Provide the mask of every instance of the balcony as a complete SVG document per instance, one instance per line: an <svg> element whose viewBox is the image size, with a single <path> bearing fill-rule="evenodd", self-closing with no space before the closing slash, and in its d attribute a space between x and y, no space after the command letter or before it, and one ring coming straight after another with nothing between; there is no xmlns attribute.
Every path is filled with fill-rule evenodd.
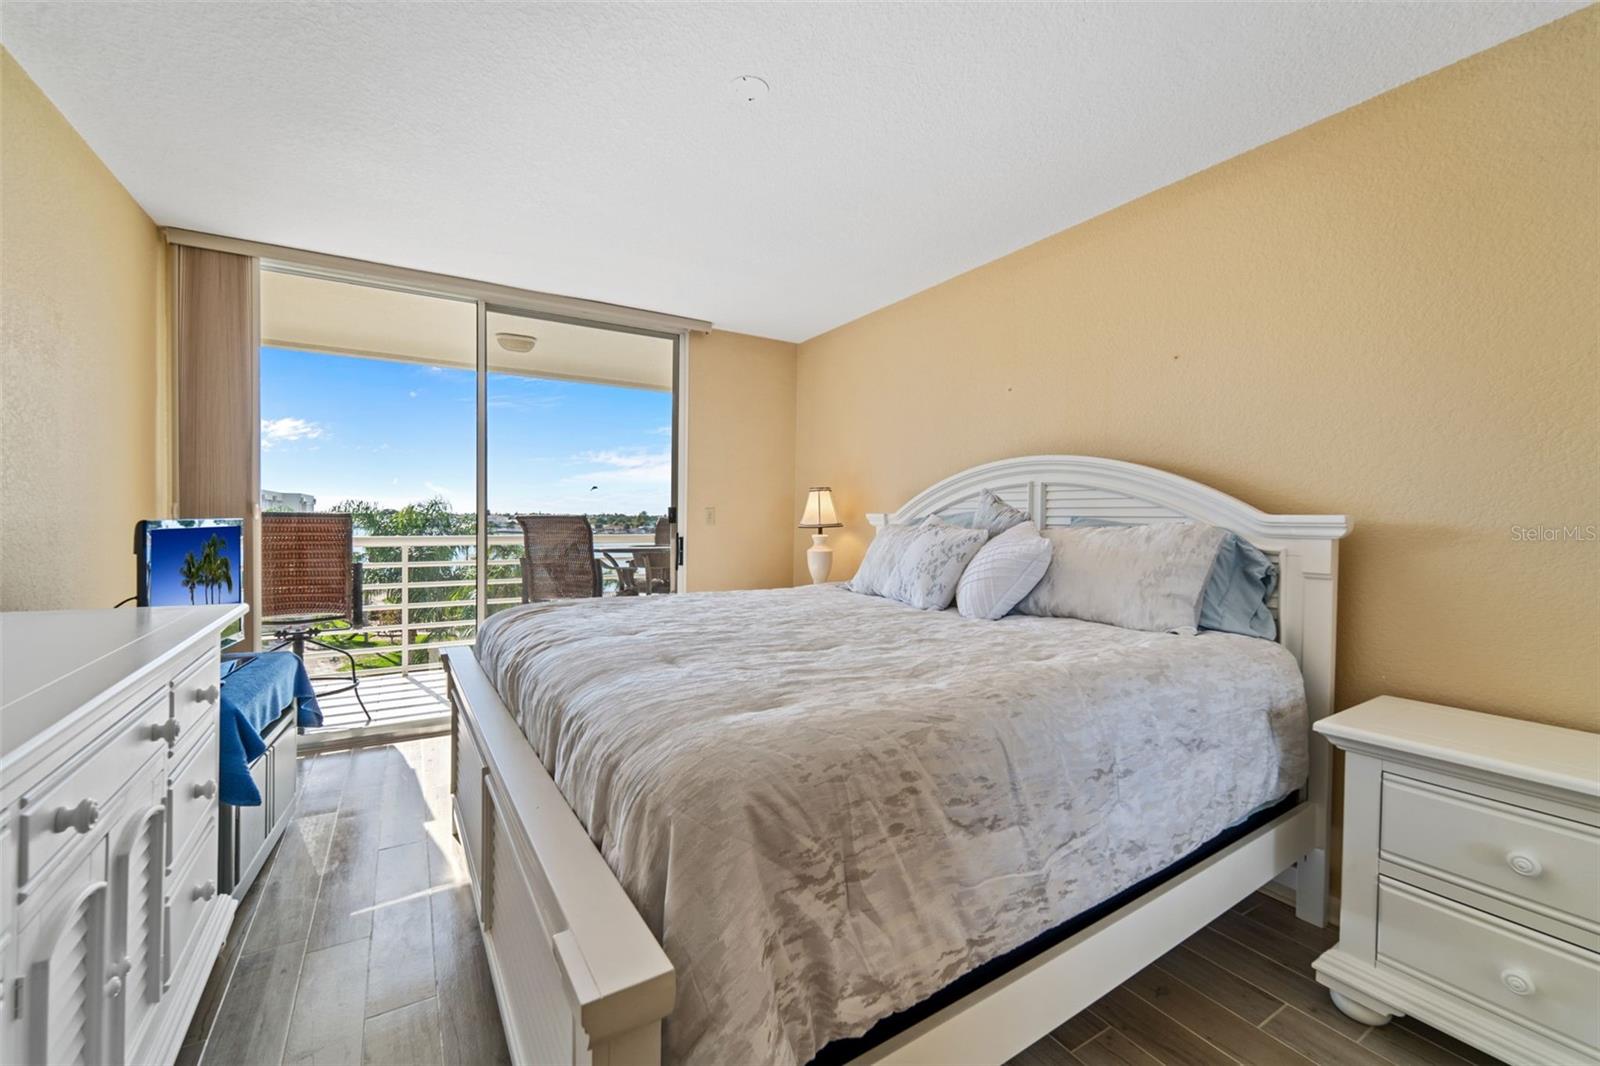
<svg viewBox="0 0 1600 1066"><path fill-rule="evenodd" d="M353 543L357 560L363 563L364 624L357 628L338 622L323 628L322 638L355 656L361 697L372 717L370 726L353 692L330 692L349 684L349 660L337 653L308 647L306 663L318 692L324 719L323 728L307 732L307 747L339 745L377 731L388 737L427 735L447 728L449 711L440 651L472 645L476 635L477 544L473 536L356 536ZM491 534L488 539L488 576L486 616L522 603L522 537L518 534ZM641 563L645 552L656 548L650 535L595 533L595 554L608 556L625 566ZM615 575L605 571L603 595L618 594Z"/></svg>

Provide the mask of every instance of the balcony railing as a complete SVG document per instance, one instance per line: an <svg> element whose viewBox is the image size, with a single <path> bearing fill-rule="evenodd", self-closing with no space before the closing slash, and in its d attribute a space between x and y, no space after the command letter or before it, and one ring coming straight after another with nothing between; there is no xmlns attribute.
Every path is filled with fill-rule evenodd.
<svg viewBox="0 0 1600 1066"><path fill-rule="evenodd" d="M473 643L479 618L476 605L477 549L475 536L359 536L353 539L357 559L364 564L363 588L364 624L357 628L335 623L325 629L321 637L352 652L362 675L408 672L438 668L440 651ZM484 617L522 602L521 578L523 542L519 534L495 534L488 536L488 583ZM595 548L620 558L652 545L652 538L638 534L595 534ZM332 652L308 648L308 666L315 676L348 670L348 660ZM604 594L616 594L614 578L607 574Z"/></svg>

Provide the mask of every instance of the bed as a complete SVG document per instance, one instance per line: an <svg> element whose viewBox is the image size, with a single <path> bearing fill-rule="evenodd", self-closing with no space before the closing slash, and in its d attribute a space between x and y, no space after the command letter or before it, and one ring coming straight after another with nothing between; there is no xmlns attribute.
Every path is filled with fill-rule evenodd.
<svg viewBox="0 0 1600 1066"><path fill-rule="evenodd" d="M1308 729L1330 707L1336 543L1348 526L1341 517L1273 517L1170 473L1087 457L1030 457L967 470L918 495L892 517L957 516L987 487L1050 527L1080 516L1150 523L1191 517L1231 529L1277 558L1279 644L1224 633L1174 637L1070 620L1014 617L983 624L830 587L532 605L500 614L485 625L474 654L450 653L457 820L512 1054L521 1062L609 1062L1004 1061L1265 882L1293 866L1299 914L1320 925L1325 905L1326 758Z"/></svg>

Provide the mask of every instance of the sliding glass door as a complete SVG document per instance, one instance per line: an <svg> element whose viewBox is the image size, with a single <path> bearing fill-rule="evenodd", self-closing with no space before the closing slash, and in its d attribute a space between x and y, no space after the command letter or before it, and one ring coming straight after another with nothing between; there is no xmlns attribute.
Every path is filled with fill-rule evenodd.
<svg viewBox="0 0 1600 1066"><path fill-rule="evenodd" d="M409 721L444 711L439 652L471 643L483 618L519 603L569 596L651 596L677 589L676 379L680 341L676 335L623 330L505 307L267 266L261 279L261 469L263 529L294 512L350 515L352 602L316 623L329 649L312 646L307 665L331 687L354 666L362 687L323 700L334 725L364 725L367 711L380 725ZM263 552L263 571L285 566Z"/></svg>
<svg viewBox="0 0 1600 1066"><path fill-rule="evenodd" d="M485 588L488 615L520 602L572 597L665 595L676 588L674 379L678 338L599 326L486 306L485 449L486 545L491 561Z"/></svg>

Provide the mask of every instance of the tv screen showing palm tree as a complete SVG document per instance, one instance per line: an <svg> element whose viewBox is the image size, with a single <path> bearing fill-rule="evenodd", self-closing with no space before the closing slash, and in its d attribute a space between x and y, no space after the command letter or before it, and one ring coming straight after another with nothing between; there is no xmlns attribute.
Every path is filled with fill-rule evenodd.
<svg viewBox="0 0 1600 1066"><path fill-rule="evenodd" d="M242 519L173 519L141 521L138 538L140 576L138 602L143 606L176 606L241 603L243 598L242 549Z"/></svg>

